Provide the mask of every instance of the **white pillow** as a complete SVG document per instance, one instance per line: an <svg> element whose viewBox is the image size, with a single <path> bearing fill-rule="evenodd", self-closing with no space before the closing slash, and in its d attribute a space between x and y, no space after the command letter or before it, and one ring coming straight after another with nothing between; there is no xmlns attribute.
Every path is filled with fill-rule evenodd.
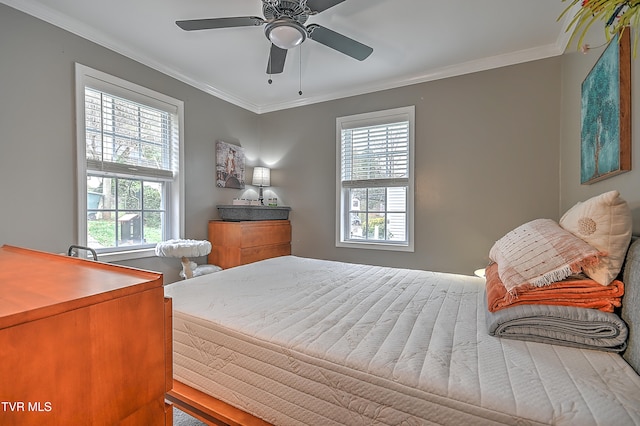
<svg viewBox="0 0 640 426"><path fill-rule="evenodd" d="M615 190L607 192L583 202L579 202L563 215L559 223L562 227L605 254L597 265L583 268L584 273L592 279L603 285L608 285L616 278L620 271L630 242L632 231L632 218L631 211L626 201L620 197L619 192Z"/></svg>
<svg viewBox="0 0 640 426"><path fill-rule="evenodd" d="M564 279L589 265L598 263L600 254L597 249L561 227L554 221L550 219L537 219L519 226L505 235L492 246L489 255L490 259L498 264L498 274L507 291L514 296L517 292L517 288L524 285L545 286Z"/></svg>

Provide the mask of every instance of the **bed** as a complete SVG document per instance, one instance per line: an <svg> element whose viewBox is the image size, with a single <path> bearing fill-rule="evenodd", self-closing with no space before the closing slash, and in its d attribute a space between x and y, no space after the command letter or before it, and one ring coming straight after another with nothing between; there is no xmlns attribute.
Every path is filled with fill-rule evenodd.
<svg viewBox="0 0 640 426"><path fill-rule="evenodd" d="M173 389L166 395L177 407L211 424L344 425L504 424L509 425L640 425L640 239L631 240L632 214L618 191L610 191L573 206L559 220L535 219L511 230L490 248L486 278L286 256L270 259L173 284L164 289L173 300Z"/></svg>
<svg viewBox="0 0 640 426"><path fill-rule="evenodd" d="M166 286L165 294L173 298L174 368L174 389L167 396L177 407L211 424L345 425L494 424L538 425L640 424L640 378L632 366L639 369L640 242L635 241L629 250L623 277L626 287L621 316L628 325L629 336L623 353L495 337L487 333L485 279L471 276L353 264L288 256L266 260Z"/></svg>

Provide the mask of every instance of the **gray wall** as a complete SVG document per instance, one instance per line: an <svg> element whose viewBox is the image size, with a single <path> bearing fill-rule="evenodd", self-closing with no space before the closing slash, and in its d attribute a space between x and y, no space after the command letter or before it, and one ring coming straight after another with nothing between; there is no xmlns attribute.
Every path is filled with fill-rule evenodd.
<svg viewBox="0 0 640 426"><path fill-rule="evenodd" d="M469 273L487 264L489 250L494 241L519 224L539 217L558 218L560 106L560 58L555 58L319 104L266 114L262 119L262 151L265 156L271 153L286 176L283 181L273 182L292 204L294 254L304 256L452 272ZM416 136L415 253L409 253L335 248L336 174L335 117L407 105L416 105Z"/></svg>
<svg viewBox="0 0 640 426"><path fill-rule="evenodd" d="M0 4L0 244L9 244L62 253L76 239L74 97L74 65L75 61L185 101L186 238L205 239L208 219L216 218L215 204L227 204L242 192L214 187L215 140L221 139L244 146L249 166L266 164L273 167L272 186L267 193L292 207L293 253L303 256L464 273L486 265L489 246L511 228L536 217L558 218L560 125L561 57L266 114L259 116L225 102L95 44ZM408 105L416 105L416 235L415 254L367 250L363 251L335 247L335 117ZM167 283L176 280L179 267L173 259L150 258L125 264L165 272Z"/></svg>
<svg viewBox="0 0 640 426"><path fill-rule="evenodd" d="M234 196L234 191L215 189L215 140L222 139L234 143L241 141L249 157L257 158L259 151L258 116L221 100L86 40L4 5L0 3L0 200L0 244L8 244L54 252L63 252L76 241L76 171L74 85L74 63L77 62L185 101L186 238L205 239L207 235L207 220L214 218L216 204L228 203ZM178 279L179 260L150 258L123 263L133 266L165 272L167 283Z"/></svg>
<svg viewBox="0 0 640 426"><path fill-rule="evenodd" d="M618 190L631 207L633 216L633 234L640 234L640 172L638 164L640 157L640 149L637 144L640 130L640 108L636 102L639 98L640 70L638 66L638 59L632 59L632 170L590 185L580 185L580 178L581 84L603 51L603 47L592 51L585 55L577 52L568 52L563 56L562 71L562 127L561 150L561 201L560 208L562 213L578 202L611 190Z"/></svg>

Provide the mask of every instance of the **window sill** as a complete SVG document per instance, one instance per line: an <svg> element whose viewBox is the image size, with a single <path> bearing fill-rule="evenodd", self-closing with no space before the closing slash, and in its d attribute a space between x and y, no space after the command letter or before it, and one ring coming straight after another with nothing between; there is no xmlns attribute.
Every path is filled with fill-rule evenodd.
<svg viewBox="0 0 640 426"><path fill-rule="evenodd" d="M361 249L380 250L393 251L410 252L414 252L413 244L403 245L398 244L376 243L358 242L354 242L338 241L336 243L336 247L348 248Z"/></svg>
<svg viewBox="0 0 640 426"><path fill-rule="evenodd" d="M155 257L155 248L148 248L146 249L142 249L126 251L110 252L102 253L98 253L98 257L99 261L106 262L113 262L129 260L144 258Z"/></svg>

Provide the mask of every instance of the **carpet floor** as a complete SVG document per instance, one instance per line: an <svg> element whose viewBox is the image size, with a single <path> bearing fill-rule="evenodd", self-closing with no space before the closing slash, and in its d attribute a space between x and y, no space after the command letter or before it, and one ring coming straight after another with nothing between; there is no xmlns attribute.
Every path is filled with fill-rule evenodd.
<svg viewBox="0 0 640 426"><path fill-rule="evenodd" d="M185 413L174 406L173 409L173 426L206 426L206 424L191 416Z"/></svg>

